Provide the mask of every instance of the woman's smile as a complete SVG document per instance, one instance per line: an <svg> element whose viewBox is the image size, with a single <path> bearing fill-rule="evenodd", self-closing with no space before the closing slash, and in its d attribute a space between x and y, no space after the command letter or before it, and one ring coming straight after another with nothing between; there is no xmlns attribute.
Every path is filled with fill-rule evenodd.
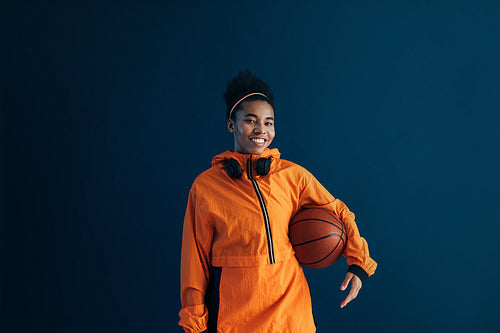
<svg viewBox="0 0 500 333"><path fill-rule="evenodd" d="M251 137L250 139L255 145L260 146L264 145L267 140L265 138L257 137Z"/></svg>

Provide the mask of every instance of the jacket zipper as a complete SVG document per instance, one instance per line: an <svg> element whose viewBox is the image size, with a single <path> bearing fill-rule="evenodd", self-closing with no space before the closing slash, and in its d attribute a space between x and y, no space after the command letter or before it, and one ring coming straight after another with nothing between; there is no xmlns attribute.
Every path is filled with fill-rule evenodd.
<svg viewBox="0 0 500 333"><path fill-rule="evenodd" d="M263 197L257 182L252 176L251 159L252 157L251 154L247 162L247 171L248 177L252 183L260 203L264 219L268 244L269 259L271 264L274 264L275 262L272 237L269 219L267 209L264 202Z"/></svg>

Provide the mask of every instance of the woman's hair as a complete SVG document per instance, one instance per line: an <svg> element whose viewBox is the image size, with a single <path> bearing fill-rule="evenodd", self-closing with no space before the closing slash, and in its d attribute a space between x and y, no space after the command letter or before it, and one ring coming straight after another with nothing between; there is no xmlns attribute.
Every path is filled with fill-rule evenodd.
<svg viewBox="0 0 500 333"><path fill-rule="evenodd" d="M242 101L249 101L262 100L267 102L274 108L274 97L272 91L267 83L253 74L248 70L238 72L238 75L228 82L224 97L227 108L226 113L226 119L229 119L230 115L232 120L235 120L235 115L241 108ZM250 96L241 101L239 100L251 93L259 93ZM263 93L266 97L262 96ZM233 110L231 114L231 109ZM238 103L238 105L234 104Z"/></svg>

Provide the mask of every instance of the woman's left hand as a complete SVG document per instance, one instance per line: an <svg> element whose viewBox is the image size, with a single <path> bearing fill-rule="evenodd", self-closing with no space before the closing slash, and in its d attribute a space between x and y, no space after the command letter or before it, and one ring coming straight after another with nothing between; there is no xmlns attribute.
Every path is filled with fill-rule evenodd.
<svg viewBox="0 0 500 333"><path fill-rule="evenodd" d="M340 307L342 308L346 305L351 301L357 297L358 293L362 286L362 283L360 279L354 274L350 272L347 272L346 276L342 284L340 290L345 291L350 281L351 283L351 288L349 293L345 299L341 304Z"/></svg>

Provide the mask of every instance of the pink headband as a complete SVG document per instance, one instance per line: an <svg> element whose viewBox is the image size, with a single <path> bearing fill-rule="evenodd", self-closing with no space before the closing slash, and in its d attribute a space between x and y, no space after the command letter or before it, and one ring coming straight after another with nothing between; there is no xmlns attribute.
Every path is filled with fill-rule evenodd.
<svg viewBox="0 0 500 333"><path fill-rule="evenodd" d="M238 104L242 101L248 97L249 97L253 95L261 95L268 99L268 98L265 94L259 93L255 92L257 93L251 93L243 97L238 101L234 104L230 111L228 119L232 119L231 118L232 113Z"/></svg>

